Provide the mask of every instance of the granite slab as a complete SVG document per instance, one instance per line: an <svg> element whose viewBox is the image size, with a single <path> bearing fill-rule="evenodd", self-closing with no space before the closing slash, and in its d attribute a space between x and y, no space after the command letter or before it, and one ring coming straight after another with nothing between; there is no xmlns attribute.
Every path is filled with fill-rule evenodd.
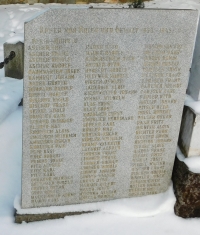
<svg viewBox="0 0 200 235"><path fill-rule="evenodd" d="M56 8L48 11L25 23L25 65L23 127L23 161L22 184L22 208L31 208L56 205L66 205L141 196L158 193L166 191L170 183L175 154L185 94L192 57L198 19L198 12L194 10L172 10L144 9L140 10L124 9L78 9Z"/></svg>

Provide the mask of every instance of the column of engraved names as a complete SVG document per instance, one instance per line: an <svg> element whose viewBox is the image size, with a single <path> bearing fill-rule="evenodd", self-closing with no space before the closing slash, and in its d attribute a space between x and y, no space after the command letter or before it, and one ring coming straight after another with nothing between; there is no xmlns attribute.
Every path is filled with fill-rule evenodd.
<svg viewBox="0 0 200 235"><path fill-rule="evenodd" d="M84 201L91 200L106 199L113 198L116 193L115 179L117 163L117 152L120 148L122 138L114 128L117 121L119 121L125 118L122 111L115 111L113 106L115 102L125 99L125 96L122 91L124 91L124 80L127 76L127 72L126 68L122 68L120 61L120 57L121 53L117 45L89 45L86 47L85 72L85 84L86 88L84 96L84 104L82 144L82 152L83 152L81 173L80 200Z"/></svg>
<svg viewBox="0 0 200 235"><path fill-rule="evenodd" d="M138 118L135 139L133 161L136 167L133 169L131 177L132 181L130 187L130 194L133 195L140 191L140 194L152 194L157 193L158 190L164 190L160 179L168 172L166 172L168 161L166 154L166 145L172 141L169 135L169 128L170 120L172 116L170 107L177 102L175 97L176 93L176 89L181 87L180 75L181 76L178 57L181 51L181 46L178 44L170 45L151 44L145 45L144 54L143 74L141 82L140 99L138 113Z"/></svg>
<svg viewBox="0 0 200 235"><path fill-rule="evenodd" d="M31 200L32 206L49 205L56 204L59 198L70 196L72 196L71 192L67 193L65 192L67 187L72 185L73 181L73 177L64 175L59 176L54 172L58 171L64 159L60 151L65 148L76 135L75 133L71 133L69 129L64 127L64 124L73 122L72 118L66 116L65 111L69 101L68 96L73 87L69 82L75 78L76 69L72 69L70 63L70 58L66 50L61 52L61 45L69 43L68 41L60 41L56 39L52 41L43 39L32 39L31 45L28 47L29 61L29 102L30 124L30 144L31 176Z"/></svg>

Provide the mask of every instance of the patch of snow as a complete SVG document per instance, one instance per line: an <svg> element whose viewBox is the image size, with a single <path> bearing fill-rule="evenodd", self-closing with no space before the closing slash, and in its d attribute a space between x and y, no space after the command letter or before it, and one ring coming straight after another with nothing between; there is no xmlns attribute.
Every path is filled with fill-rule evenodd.
<svg viewBox="0 0 200 235"><path fill-rule="evenodd" d="M24 42L24 36L22 35L17 35L19 36L14 36L10 38L6 41L7 43L14 44L18 42Z"/></svg>
<svg viewBox="0 0 200 235"><path fill-rule="evenodd" d="M179 160L185 163L191 172L195 173L200 174L200 156L194 156L190 158L186 158L181 151L179 147L177 147L177 156Z"/></svg>
<svg viewBox="0 0 200 235"><path fill-rule="evenodd" d="M1 235L2 231L2 219L5 217L9 217L12 222L13 216L14 210L13 205L13 201L16 195L20 193L21 189L21 172L22 150L22 107L18 107L16 110L9 115L7 117L0 125L0 173L0 233ZM0 114L3 109L0 103Z"/></svg>
<svg viewBox="0 0 200 235"><path fill-rule="evenodd" d="M7 117L9 115L18 108L18 104L19 104L23 96L23 81L22 79L20 80L12 78L7 77L3 77L1 78L0 79L0 123L2 123Z"/></svg>
<svg viewBox="0 0 200 235"><path fill-rule="evenodd" d="M200 114L200 101L194 101L194 100L191 96L187 95L186 94L185 102L185 106L187 106L193 110L195 112L193 113Z"/></svg>
<svg viewBox="0 0 200 235"><path fill-rule="evenodd" d="M54 206L48 207L34 208L22 209L20 204L21 200L19 196L16 197L14 203L14 207L19 214L32 214L55 213L69 212L84 211L100 211L106 213L119 215L123 216L138 217L144 217L155 216L155 215L165 211L168 211L171 206L172 208L175 202L175 196L174 198L172 184L166 192L154 195L143 196L143 197L128 198L106 201L91 203L80 204L61 206Z"/></svg>

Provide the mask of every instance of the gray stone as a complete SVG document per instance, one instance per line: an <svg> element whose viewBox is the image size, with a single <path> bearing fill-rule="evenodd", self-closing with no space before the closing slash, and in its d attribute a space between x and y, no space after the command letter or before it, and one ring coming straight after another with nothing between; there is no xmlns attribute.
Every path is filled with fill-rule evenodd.
<svg viewBox="0 0 200 235"><path fill-rule="evenodd" d="M64 218L66 216L71 216L85 214L91 213L97 211L81 211L79 212L73 212L57 213L53 213L35 214L18 214L16 211L15 216L15 223L20 223L20 224L24 221L28 223L28 222L43 221L43 220L56 219Z"/></svg>
<svg viewBox="0 0 200 235"><path fill-rule="evenodd" d="M199 156L200 154L200 116L199 114L195 114L189 107L185 106L184 108L181 125L178 144L181 150L184 154L186 157Z"/></svg>
<svg viewBox="0 0 200 235"><path fill-rule="evenodd" d="M198 12L191 10L150 10L112 9L73 9L62 8L50 10L25 24L25 66L23 132L22 208L25 208L82 203L154 194L166 191L170 183L188 77L194 44L197 24Z"/></svg>
<svg viewBox="0 0 200 235"><path fill-rule="evenodd" d="M21 79L24 77L24 43L20 42L18 42L13 44L9 43L4 43L4 57L5 59L9 55L11 51L14 51L16 55L14 59L8 62L10 63L6 64L5 65L5 75L6 77L10 77L14 78Z"/></svg>

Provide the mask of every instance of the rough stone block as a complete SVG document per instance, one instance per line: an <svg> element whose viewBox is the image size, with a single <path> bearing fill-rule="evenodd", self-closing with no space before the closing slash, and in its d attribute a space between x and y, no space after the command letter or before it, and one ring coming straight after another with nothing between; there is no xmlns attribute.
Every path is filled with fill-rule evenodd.
<svg viewBox="0 0 200 235"><path fill-rule="evenodd" d="M200 174L194 173L190 171L185 163L181 161L176 157L172 176L175 195L177 200L174 209L176 215L184 218L199 217L200 217Z"/></svg>

